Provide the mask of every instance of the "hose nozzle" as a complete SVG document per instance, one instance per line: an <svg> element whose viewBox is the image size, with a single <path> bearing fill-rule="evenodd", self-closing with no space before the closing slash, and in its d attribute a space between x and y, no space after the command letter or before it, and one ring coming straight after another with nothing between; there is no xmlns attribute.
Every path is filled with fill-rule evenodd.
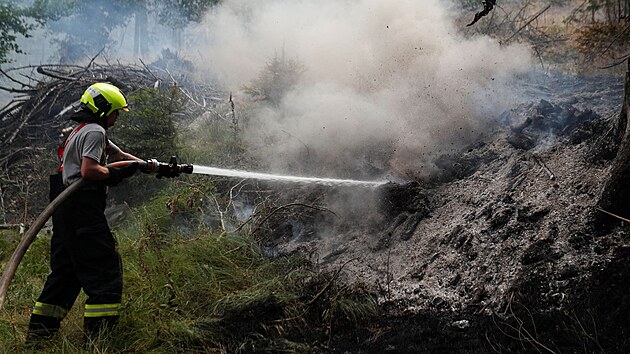
<svg viewBox="0 0 630 354"><path fill-rule="evenodd" d="M178 164L176 156L172 156L168 163L160 162L156 159L150 159L146 161L146 167L140 169L146 173L157 173L157 178L166 177L175 177L180 175L181 173L192 174L193 170L193 165L189 164Z"/></svg>

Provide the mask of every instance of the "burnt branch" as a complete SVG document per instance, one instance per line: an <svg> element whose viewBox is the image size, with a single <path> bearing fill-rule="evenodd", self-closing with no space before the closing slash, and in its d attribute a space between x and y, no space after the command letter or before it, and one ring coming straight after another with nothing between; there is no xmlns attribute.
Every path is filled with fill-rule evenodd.
<svg viewBox="0 0 630 354"><path fill-rule="evenodd" d="M477 22L480 19L490 13L496 4L496 0L487 0L485 1L484 2L484 9L481 11L475 14L473 21L471 23L467 24L467 26L471 26Z"/></svg>
<svg viewBox="0 0 630 354"><path fill-rule="evenodd" d="M40 66L41 67L37 67L37 72L43 75L49 76L57 79L69 81L76 81L77 79L78 78L74 78L60 75L47 70Z"/></svg>

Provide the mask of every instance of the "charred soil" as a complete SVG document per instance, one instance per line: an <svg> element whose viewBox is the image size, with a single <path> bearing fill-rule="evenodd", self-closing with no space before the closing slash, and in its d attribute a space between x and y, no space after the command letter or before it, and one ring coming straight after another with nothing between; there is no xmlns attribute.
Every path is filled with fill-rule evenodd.
<svg viewBox="0 0 630 354"><path fill-rule="evenodd" d="M330 190L315 194L335 211L339 217L326 217L324 212L313 211L306 217L270 220L276 232L272 243L281 252L308 251L327 269L343 268L348 281L359 279L378 288L380 303L386 314L360 328L348 328L338 336L354 339L333 345L339 352L454 353L520 352L597 352L620 353L630 350L628 313L630 304L628 225L620 221L603 234L594 221L598 215L597 197L608 175L615 153L610 134L622 101L623 85L611 78L587 79L577 88L579 79L557 79L555 89L574 80L572 96L555 96L553 87L536 86L546 92L545 99L538 98L504 113L490 138L469 147L458 154L438 157L436 164L442 170L429 179L387 184L373 191ZM336 202L357 196L378 201L372 208L365 202L361 208L340 211L334 208ZM308 233L296 232L296 223L303 229L320 230Z"/></svg>

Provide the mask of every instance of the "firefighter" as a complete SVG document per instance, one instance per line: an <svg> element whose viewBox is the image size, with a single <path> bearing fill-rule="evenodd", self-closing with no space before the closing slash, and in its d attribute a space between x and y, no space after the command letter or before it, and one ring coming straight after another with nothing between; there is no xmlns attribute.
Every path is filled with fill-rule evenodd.
<svg viewBox="0 0 630 354"><path fill-rule="evenodd" d="M81 289L87 294L84 310L84 329L87 340L96 338L102 331L115 325L120 314L123 284L122 277L122 265L115 240L108 225L104 212L106 204L107 187L116 185L136 172L139 164L131 164L117 169L105 166L108 161L141 159L123 151L107 139L107 129L114 125L121 111L128 111L127 101L120 89L108 83L95 83L88 88L81 97L81 106L70 118L80 123L70 134L58 150L60 161L59 173L51 175L50 199L54 199L64 188L82 177L90 182L70 196L53 214L53 232L51 240L51 272L48 276L41 294L35 303L29 323L27 342L39 339L49 339L59 330L60 322L72 307Z"/></svg>

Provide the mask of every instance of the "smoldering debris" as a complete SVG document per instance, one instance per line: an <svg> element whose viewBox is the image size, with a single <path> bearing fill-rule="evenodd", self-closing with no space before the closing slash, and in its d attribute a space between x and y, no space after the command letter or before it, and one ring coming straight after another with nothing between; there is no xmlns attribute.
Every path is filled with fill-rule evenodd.
<svg viewBox="0 0 630 354"><path fill-rule="evenodd" d="M538 298L536 306L566 309L568 302L556 294L570 294L584 277L559 280L567 269L588 271L594 258L605 263L609 247L621 246L623 229L611 235L616 241L590 238L589 218L594 210L597 191L606 175L607 165L592 158L601 137L613 123L595 111L578 109L561 101L538 100L516 107L503 115L504 120L486 140L472 145L455 154L444 155L436 162L444 171L432 180L382 186L378 221L373 223L331 219L308 240L292 245L292 249L318 254L326 267L335 267L354 259L346 268L350 276L375 284L382 289L382 301L397 306L405 303L411 308L463 313L504 313L512 291L518 291L523 282L542 280L536 274L545 274L545 295ZM527 136L527 146L514 141L519 134ZM476 289L484 288L484 297L474 299ZM595 90L606 85L591 85L587 80L584 85ZM600 248L595 255L588 247ZM532 296L536 294L528 293L518 298Z"/></svg>
<svg viewBox="0 0 630 354"><path fill-rule="evenodd" d="M564 137L570 134L580 125L585 122L599 118L597 114L591 110L580 111L571 105L561 105L555 104L543 99L536 103L531 103L512 111L505 112L500 119L503 123L510 126L511 133L508 137L508 141L515 147L525 150L529 150L534 149L539 151L549 147L554 143L556 139ZM522 113L515 113L517 111Z"/></svg>

